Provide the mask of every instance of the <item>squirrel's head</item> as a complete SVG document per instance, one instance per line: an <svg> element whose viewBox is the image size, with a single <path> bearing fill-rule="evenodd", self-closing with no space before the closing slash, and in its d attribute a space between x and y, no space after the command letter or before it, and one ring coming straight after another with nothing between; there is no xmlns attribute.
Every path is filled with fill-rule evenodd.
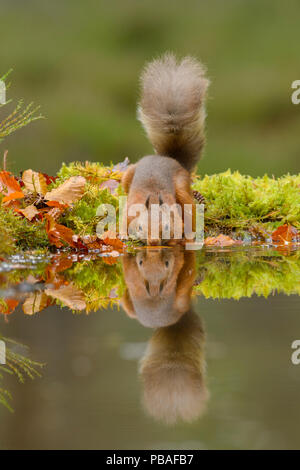
<svg viewBox="0 0 300 470"><path fill-rule="evenodd" d="M157 193L140 195L136 202L131 202L128 208L128 234L150 245L157 245L168 244L174 242L178 242L182 239L183 229L181 206L176 203L175 196L162 192Z"/></svg>
<svg viewBox="0 0 300 470"><path fill-rule="evenodd" d="M129 316L136 319L145 326L153 328L162 327L176 323L181 316L186 312L190 304L191 290L194 280L195 275L194 271L195 259L194 252L182 250L181 247L167 248L158 248L154 247L139 251L136 255L126 254L122 257L124 276L127 288L121 302L124 309Z"/></svg>

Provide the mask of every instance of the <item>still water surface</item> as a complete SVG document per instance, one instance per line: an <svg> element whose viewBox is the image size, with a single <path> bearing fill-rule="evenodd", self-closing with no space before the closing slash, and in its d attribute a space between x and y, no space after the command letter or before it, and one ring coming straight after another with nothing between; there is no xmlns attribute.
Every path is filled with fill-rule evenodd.
<svg viewBox="0 0 300 470"><path fill-rule="evenodd" d="M122 269L125 285L122 294L122 305L91 312L74 313L68 308L52 304L34 315L24 314L21 301L14 313L0 318L0 331L3 336L14 339L28 346L31 359L44 363L41 378L27 379L23 385L13 376L7 376L1 385L11 391L14 414L0 406L0 449L229 449L300 448L298 425L300 421L300 367L291 363L292 342L300 337L300 299L297 293L300 287L300 264L298 252L286 253L250 250L241 252L207 252L198 256L174 253L170 250L157 253L142 251L127 256L108 269ZM267 298L256 294L263 291L268 294Z"/></svg>

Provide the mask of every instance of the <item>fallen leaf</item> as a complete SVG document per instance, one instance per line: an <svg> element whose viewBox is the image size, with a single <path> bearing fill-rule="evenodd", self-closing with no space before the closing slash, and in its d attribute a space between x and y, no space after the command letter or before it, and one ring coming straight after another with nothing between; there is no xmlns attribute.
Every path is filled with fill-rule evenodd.
<svg viewBox="0 0 300 470"><path fill-rule="evenodd" d="M122 251L124 247L124 245L122 241L118 238L117 237L115 232L111 231L106 231L108 232L104 232L100 237L103 241L105 244L110 246L116 250L118 250Z"/></svg>
<svg viewBox="0 0 300 470"><path fill-rule="evenodd" d="M45 216L47 220L46 229L48 237L50 243L55 245L57 248L61 248L64 244L64 242L73 247L76 248L76 242L77 240L73 230L62 225L56 223L54 219L47 213Z"/></svg>
<svg viewBox="0 0 300 470"><path fill-rule="evenodd" d="M57 176L49 176L48 174L44 173L41 174L45 177L47 185L51 184L53 181L54 183L57 178Z"/></svg>
<svg viewBox="0 0 300 470"><path fill-rule="evenodd" d="M19 303L19 301L14 299L5 299L6 307L3 306L5 305L0 304L0 313L8 315L9 314L13 313L13 312Z"/></svg>
<svg viewBox="0 0 300 470"><path fill-rule="evenodd" d="M207 246L224 246L241 245L243 241L239 240L234 240L228 236L221 234L216 237L208 237L204 240L204 244Z"/></svg>
<svg viewBox="0 0 300 470"><path fill-rule="evenodd" d="M298 232L298 230L294 227L292 225L284 224L276 229L272 234L272 238L273 242L280 243L284 243L284 244L292 242L297 240Z"/></svg>
<svg viewBox="0 0 300 470"><path fill-rule="evenodd" d="M45 176L41 173L36 172L30 169L27 170L22 173L22 180L24 184L26 189L32 192L37 193L44 195L47 191L47 184Z"/></svg>
<svg viewBox="0 0 300 470"><path fill-rule="evenodd" d="M86 235L81 238L82 243L90 250L95 249L99 249L103 247L104 242L95 235Z"/></svg>
<svg viewBox="0 0 300 470"><path fill-rule="evenodd" d="M3 170L4 171L0 171L0 192L1 192L7 196L13 193L18 192L22 192L20 184L18 182L10 172Z"/></svg>
<svg viewBox="0 0 300 470"><path fill-rule="evenodd" d="M60 202L56 201L48 201L46 202L47 206L52 207L58 208L62 210L66 209L67 207L68 209L68 204L61 204Z"/></svg>
<svg viewBox="0 0 300 470"><path fill-rule="evenodd" d="M117 258L116 257L107 256L103 257L104 264L105 263L109 265L112 265L116 263L117 262ZM119 254L118 255L119 257Z"/></svg>
<svg viewBox="0 0 300 470"><path fill-rule="evenodd" d="M45 293L53 298L57 299L62 302L66 306L67 306L73 310L84 310L86 307L86 303L84 299L84 293L80 290L71 282L68 286L63 286L56 290L54 289L45 289Z"/></svg>
<svg viewBox="0 0 300 470"><path fill-rule="evenodd" d="M55 221L58 220L58 219L62 213L63 212L59 209L57 208L53 208L49 210L48 210L47 214L52 217Z"/></svg>
<svg viewBox="0 0 300 470"><path fill-rule="evenodd" d="M23 215L30 221L38 214L40 213L34 205L30 205L23 209L16 209L17 212L22 214Z"/></svg>
<svg viewBox="0 0 300 470"><path fill-rule="evenodd" d="M51 201L55 201L66 204L71 204L79 200L83 195L86 182L85 178L81 176L73 176L56 188L50 191L45 194L45 199Z"/></svg>
<svg viewBox="0 0 300 470"><path fill-rule="evenodd" d="M3 202L7 202L12 200L24 198L24 196L23 192L19 191L18 191L11 193L3 198Z"/></svg>
<svg viewBox="0 0 300 470"><path fill-rule="evenodd" d="M33 293L30 293L24 302L22 308L24 313L28 315L32 315L39 312L48 306L49 302L48 300L49 300L48 296L43 292L37 292Z"/></svg>
<svg viewBox="0 0 300 470"><path fill-rule="evenodd" d="M54 257L52 262L50 266L47 267L47 269L51 269L56 273L62 272L69 268L73 265L73 262L71 257L61 256L60 254L60 256L56 258Z"/></svg>

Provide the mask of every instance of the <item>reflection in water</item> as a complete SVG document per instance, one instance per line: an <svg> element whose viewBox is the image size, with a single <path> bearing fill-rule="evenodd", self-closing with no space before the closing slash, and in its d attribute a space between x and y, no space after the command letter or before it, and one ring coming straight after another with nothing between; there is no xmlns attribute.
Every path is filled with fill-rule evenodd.
<svg viewBox="0 0 300 470"><path fill-rule="evenodd" d="M280 251L263 248L204 250L196 254L175 248L135 249L119 258L89 254L57 253L46 259L14 259L0 264L0 333L29 345L31 358L45 363L41 379L19 386L14 378L4 374L0 387L12 391L14 416L0 406L0 446L7 448L22 447L33 448L121 448L168 448L169 442L176 448L187 445L209 448L255 448L300 446L297 428L300 417L298 402L300 377L299 369L290 362L291 342L299 337L300 251ZM138 387L136 364L123 360L122 347L128 345L143 345L146 340L147 345L130 356L140 360L139 371L141 391ZM205 355L209 365L209 386L213 400L209 407L205 371ZM209 341L205 352L205 333L194 299L205 322ZM122 304L130 319L117 309ZM138 405L141 396L146 414ZM178 424L169 429L165 424ZM76 425L78 433L71 432ZM193 444L185 443L191 437ZM16 354L25 352L13 349ZM72 316L71 311L81 313Z"/></svg>
<svg viewBox="0 0 300 470"><path fill-rule="evenodd" d="M121 303L129 316L135 318L143 325L156 329L150 340L145 354L140 363L140 373L143 385L143 399L145 407L151 416L168 424L175 424L179 419L189 422L195 420L201 415L208 397L205 381L204 343L205 337L201 320L191 307L191 295L196 273L195 264L195 253L181 250L155 249L141 251L135 256L126 254L123 259L124 275L127 288Z"/></svg>

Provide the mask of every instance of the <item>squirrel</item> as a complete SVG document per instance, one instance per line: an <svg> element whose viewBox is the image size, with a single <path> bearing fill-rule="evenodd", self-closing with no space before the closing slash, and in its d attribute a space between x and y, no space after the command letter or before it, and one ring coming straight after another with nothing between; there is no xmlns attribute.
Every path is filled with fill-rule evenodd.
<svg viewBox="0 0 300 470"><path fill-rule="evenodd" d="M151 245L158 245L167 240L168 244L177 243L174 239L182 239L183 231L183 221L186 214L190 217L190 228L194 227L194 208L193 195L191 189L191 175L201 155L205 141L205 100L209 81L206 77L203 65L194 58L186 57L179 61L170 52L162 57L147 64L141 76L141 97L137 112L138 118L155 150L156 155L145 156L136 163L129 166L122 178L122 185L128 197L123 224L122 233L127 235L127 226L140 239ZM157 205L162 215L158 221L156 232L154 236L150 222L153 204ZM132 206L147 209L139 211L138 217L135 210L131 211ZM186 212L185 205L193 209ZM170 219L170 211L173 207L172 217Z"/></svg>

